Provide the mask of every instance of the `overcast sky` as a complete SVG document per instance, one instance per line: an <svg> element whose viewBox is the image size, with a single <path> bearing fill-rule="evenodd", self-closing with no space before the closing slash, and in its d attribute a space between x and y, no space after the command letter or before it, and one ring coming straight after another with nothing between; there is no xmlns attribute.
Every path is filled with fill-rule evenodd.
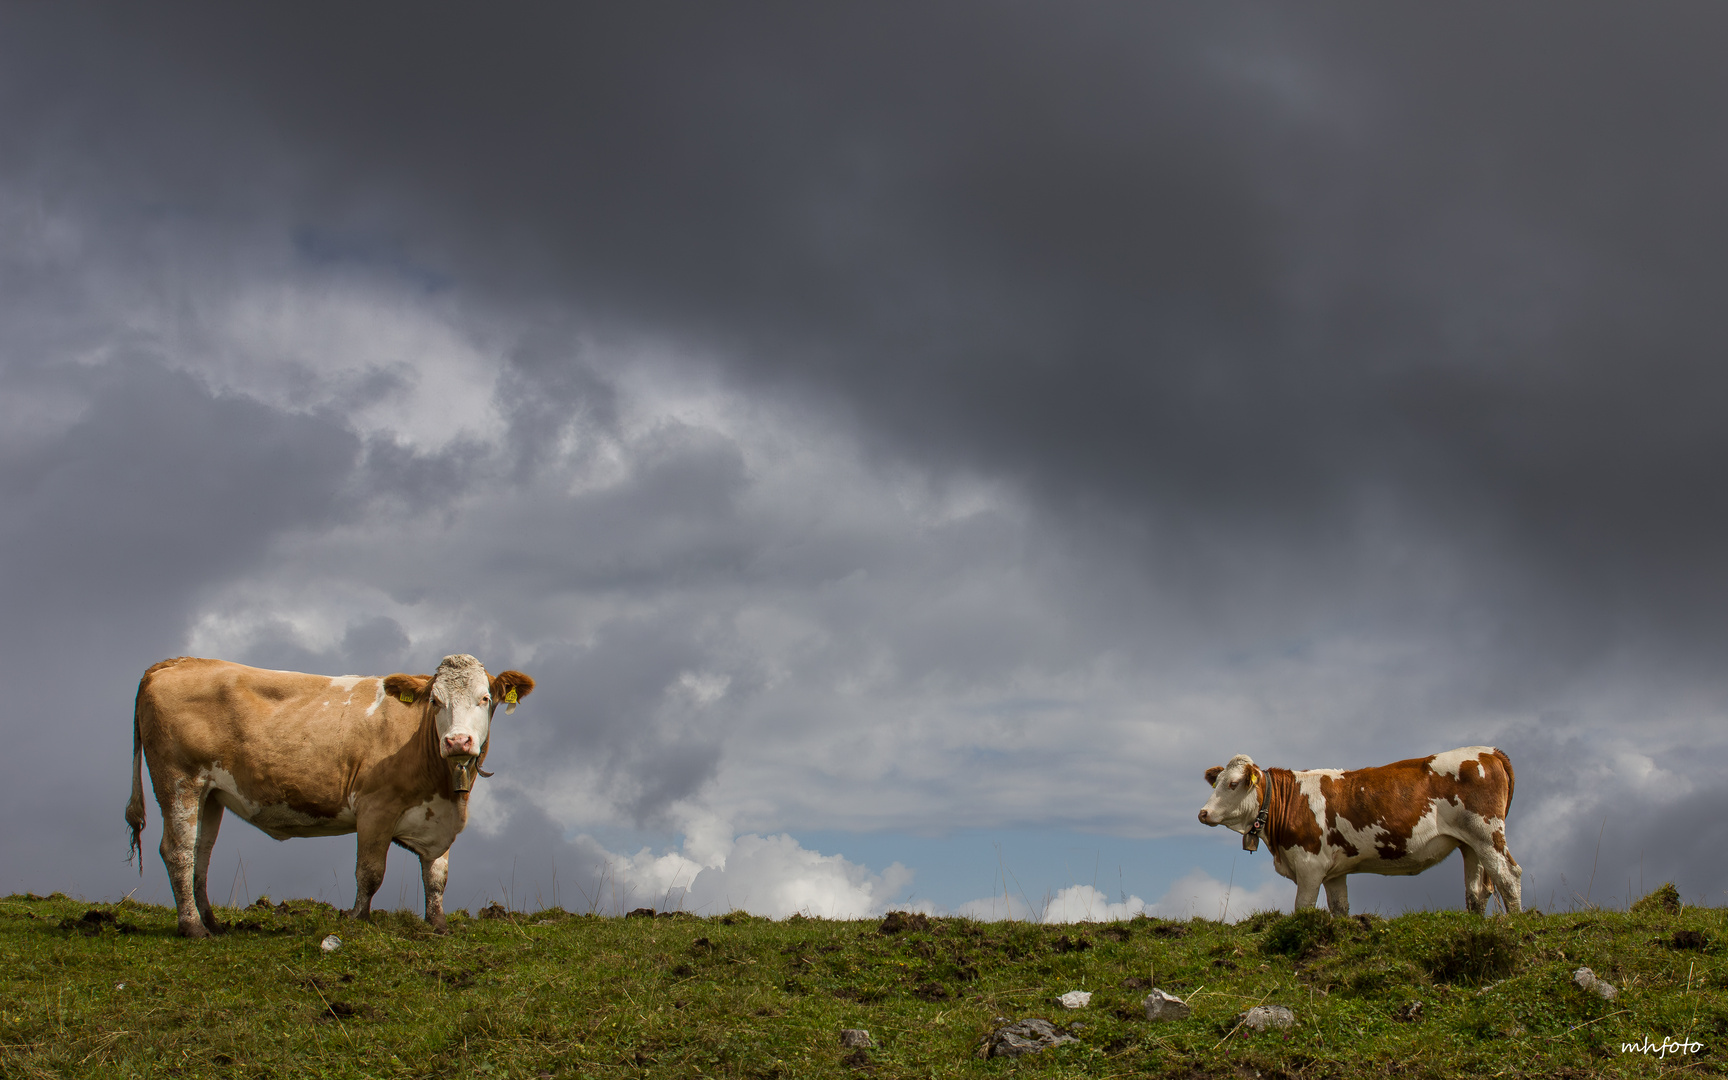
<svg viewBox="0 0 1728 1080"><path fill-rule="evenodd" d="M1529 907L1618 902L1671 878L1690 902L1727 902L1728 815L1728 199L1728 14L1718 5L869 4L0 6L0 644L10 661L0 889L168 900L151 804L143 879L125 862L132 694L145 666L183 652L330 674L430 671L451 651L533 674L539 689L496 733L469 829L453 847L449 903L871 914L897 905L987 915L1215 914L1291 904L1295 887L1196 819L1208 766L1245 752L1269 767L1359 767L1481 742L1505 748L1518 772L1509 832ZM353 839L276 843L230 816L212 864L212 897L353 896ZM1357 911L1462 905L1458 857L1416 879L1354 879ZM397 850L379 903L419 905L418 866Z"/></svg>

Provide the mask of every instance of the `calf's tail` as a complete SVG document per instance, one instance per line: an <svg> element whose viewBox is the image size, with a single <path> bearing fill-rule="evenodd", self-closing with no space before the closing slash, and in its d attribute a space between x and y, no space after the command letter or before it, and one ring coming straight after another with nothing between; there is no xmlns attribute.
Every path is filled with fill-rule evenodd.
<svg viewBox="0 0 1728 1080"><path fill-rule="evenodd" d="M130 864L134 855L138 856L138 871L142 877L143 863L140 835L146 824L146 820L142 781L142 744L138 713L141 708L142 682L139 690L139 700L135 701L134 720L134 753L131 797L126 807L125 818L131 833L128 860Z"/></svg>

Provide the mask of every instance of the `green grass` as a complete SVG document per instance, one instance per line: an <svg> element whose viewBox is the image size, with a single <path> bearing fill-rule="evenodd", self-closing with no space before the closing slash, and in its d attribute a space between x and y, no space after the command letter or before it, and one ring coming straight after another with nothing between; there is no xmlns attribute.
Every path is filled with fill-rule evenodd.
<svg viewBox="0 0 1728 1080"><path fill-rule="evenodd" d="M388 912L360 925L313 901L219 912L234 928L209 942L178 939L170 909L132 904L91 905L58 895L0 900L0 1077L735 1077L1510 1076L1649 1076L1663 1069L1716 1075L1728 1070L1728 916L1724 909L1590 911L1486 920L1453 911L1331 920L1322 913L1260 914L1233 926L1201 920L1053 926L940 919L883 934L879 923L722 917L601 918L546 911L497 920L454 916L449 936L435 937L416 916ZM975 1048L998 1019L1035 1016L1077 1027L1081 1042L1017 1060L980 1060ZM1299 1024L1289 1032L1232 1031L1231 1017L1258 1002L1293 1007ZM1147 1023L1139 1003L1151 981L1192 1001L1191 1020ZM1619 1045L1687 1036L1704 1049L1659 1060ZM1612 1003L1581 992L1569 978L1583 964L1622 989ZM878 1046L849 1062L837 1036L844 1027L868 1028ZM1068 1013L1051 999L1072 988L1094 991L1091 1007ZM318 943L332 931L345 943L330 955ZM1397 1019L1416 999L1424 1003L1418 1020Z"/></svg>

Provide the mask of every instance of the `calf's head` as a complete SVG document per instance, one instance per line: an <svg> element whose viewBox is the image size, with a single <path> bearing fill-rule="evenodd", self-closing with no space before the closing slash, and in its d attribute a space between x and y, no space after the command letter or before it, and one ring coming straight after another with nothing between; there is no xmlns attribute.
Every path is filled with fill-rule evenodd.
<svg viewBox="0 0 1728 1080"><path fill-rule="evenodd" d="M409 702L425 694L432 704L438 751L452 766L459 792L471 788L473 771L489 740L490 721L500 701L506 705L506 712L513 712L516 703L532 691L535 682L527 675L510 669L492 678L476 658L463 653L445 657L433 676L392 675L385 682L386 691Z"/></svg>
<svg viewBox="0 0 1728 1080"><path fill-rule="evenodd" d="M1264 794L1264 774L1247 755L1236 755L1225 766L1213 766L1204 774L1214 793L1198 813L1199 821L1210 826L1222 825L1239 832L1245 832L1258 814Z"/></svg>

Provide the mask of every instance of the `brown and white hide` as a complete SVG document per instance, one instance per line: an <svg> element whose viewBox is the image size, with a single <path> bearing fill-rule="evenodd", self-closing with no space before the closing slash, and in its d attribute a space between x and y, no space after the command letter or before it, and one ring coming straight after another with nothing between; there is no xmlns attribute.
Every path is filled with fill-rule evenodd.
<svg viewBox="0 0 1728 1080"><path fill-rule="evenodd" d="M385 872L388 844L395 842L421 858L427 921L438 931L445 930L442 897L447 877L448 849L466 823L469 791L489 748L490 721L501 700L509 711L534 688L533 680L516 670L489 676L477 658L463 654L445 657L433 675L325 676L254 668L219 660L181 657L154 664L140 680L135 707L133 788L126 812L133 852L140 854L145 817L141 765L145 761L164 823L160 849L176 901L180 933L201 938L218 928L206 893L210 855L226 809L275 838L357 834L356 895L350 917L366 917Z"/></svg>
<svg viewBox="0 0 1728 1080"><path fill-rule="evenodd" d="M1456 848L1463 849L1467 908L1485 914L1489 896L1497 890L1509 914L1521 911L1520 868L1506 846L1505 825L1515 782L1509 757L1494 747L1476 746L1359 770L1261 768L1244 754L1206 771L1214 792L1197 817L1207 826L1223 826L1250 837L1263 809L1267 812L1259 833L1272 851L1276 872L1297 882L1295 909L1314 907L1323 885L1332 914L1348 915L1347 874L1414 875L1440 862Z"/></svg>

